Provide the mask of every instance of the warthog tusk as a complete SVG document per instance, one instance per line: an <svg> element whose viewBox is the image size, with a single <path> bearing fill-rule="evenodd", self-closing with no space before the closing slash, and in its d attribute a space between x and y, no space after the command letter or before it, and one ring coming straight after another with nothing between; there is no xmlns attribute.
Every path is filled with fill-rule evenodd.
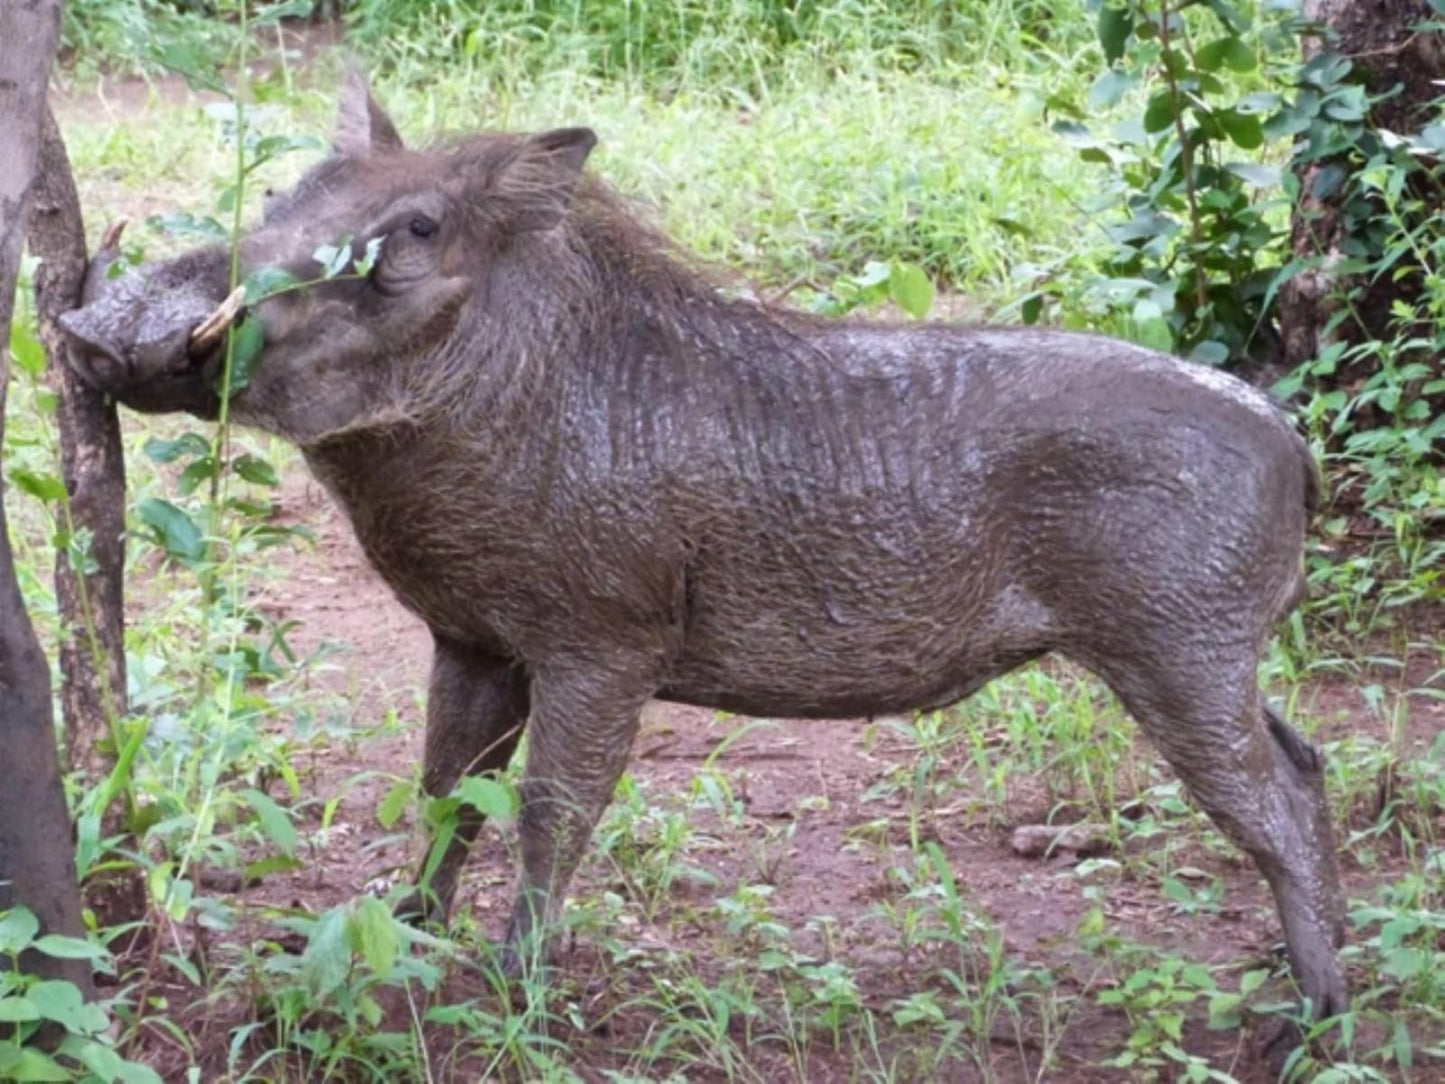
<svg viewBox="0 0 1445 1084"><path fill-rule="evenodd" d="M217 345L227 328L232 324L245 301L246 290L244 285L236 288L205 321L193 330L190 337L188 351L193 355L207 352Z"/></svg>
<svg viewBox="0 0 1445 1084"><path fill-rule="evenodd" d="M103 231L100 241L100 251L113 250L119 243L121 236L129 221L128 217L122 216L110 222Z"/></svg>

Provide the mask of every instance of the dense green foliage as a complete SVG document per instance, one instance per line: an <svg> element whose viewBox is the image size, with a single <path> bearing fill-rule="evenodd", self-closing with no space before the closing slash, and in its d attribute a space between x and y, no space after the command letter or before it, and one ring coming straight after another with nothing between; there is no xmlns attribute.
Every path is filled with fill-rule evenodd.
<svg viewBox="0 0 1445 1084"><path fill-rule="evenodd" d="M423 799L411 768L327 771L414 725L412 690L330 686L346 645L295 646L303 632L271 603L297 573L276 553L305 539L276 493L299 470L290 451L257 435L130 418L127 434L133 504L128 579L139 602L127 636L132 695L113 778L74 795L81 874L138 867L148 902L142 926L96 931L115 952L117 1047L240 1079L574 1079L579 1060L611 1066L618 1079L806 1079L819 1062L876 1081L1064 1075L1077 1047L1134 1079L1231 1080L1232 1059L1208 1038L1292 1009L1268 954L1225 960L1139 941L1121 914L1141 901L1195 920L1251 910L1236 897L1224 846L1089 676L1052 666L1015 673L954 710L869 724L865 745L876 766L841 845L876 860L865 921L897 951L908 987L880 985L876 967L841 949L829 916L791 917L780 904L796 834L843 797L821 785L779 818L756 814L740 745L773 725L738 721L677 791L627 776L603 825L571 921L595 951L589 975L506 995L478 917L466 913L446 938L400 926L376 897L324 898L316 911L214 889L216 874L283 884L336 850L369 865L411 819L447 830L465 803L506 821L515 811L514 779L472 780L447 799ZM654 209L678 240L751 277L763 292L830 313L894 305L906 314L1058 321L1253 370L1269 356L1301 165L1323 164L1322 186L1347 191L1357 282L1407 280L1389 338L1340 338L1281 384L1309 427L1335 490L1310 567L1316 595L1262 675L1330 753L1331 788L1356 890L1349 961L1361 995L1353 1014L1321 1029L1343 1045L1302 1055L1297 1068L1319 1080L1429 1079L1442 1052L1445 748L1413 718L1445 658L1412 635L1407 604L1442 599L1441 356L1445 237L1438 206L1440 128L1386 137L1370 128L1347 61L1301 61L1297 5L1282 1L1193 3L1161 23L1159 0L617 2L355 0L322 5L312 18L339 19L407 133L588 121L603 135L596 168ZM269 185L284 185L317 153L338 61L322 47L334 25L291 21L314 5L254 3L242 14L234 0L80 0L67 6L66 133L92 221L132 213L131 258L234 235ZM958 834L1041 817L1102 824L1108 851L1059 874L1085 904L1068 963L1014 951L945 849ZM24 589L49 639L58 633L48 573L55 544L83 564L85 539L68 538L53 412L32 327L21 318L11 345L18 363L3 457ZM19 1044L0 1038L0 1078L147 1079L61 991L0 981L0 1019L63 1025L65 1070L20 1066ZM98 116L89 94L127 72L179 71L222 92L203 108L166 81L137 112ZM1343 674L1363 689L1345 726L1320 673ZM124 794L133 839L101 839L100 811ZM0 918L0 954L32 944L24 912ZM713 871L719 851L742 857L724 882ZM233 343L238 383L251 345Z"/></svg>
<svg viewBox="0 0 1445 1084"><path fill-rule="evenodd" d="M1439 321L1445 283L1436 272L1445 238L1445 223L1436 212L1445 142L1439 107L1423 111L1419 131L1379 132L1369 122L1371 99L1352 77L1352 61L1326 47L1307 60L1299 54L1301 37L1319 33L1291 3L1246 4L1227 0L1162 6L1154 0L1090 0L1106 66L1073 118L1055 126L1086 158L1108 169L1109 249L1088 289L1129 316L1128 333L1149 345L1188 354L1201 362L1284 375L1277 390L1301 406L1335 486L1336 507L1324 530L1338 542L1351 530L1351 514L1363 509L1392 544L1380 552L1315 562L1316 614L1335 617L1349 634L1365 631L1361 607L1396 607L1445 596L1445 509L1439 468L1445 444L1445 384ZM1278 370L1281 288L1292 276L1323 268L1340 279L1335 318L1320 332L1321 353L1288 375ZM1291 226L1319 213L1295 210L1334 198L1341 204L1342 259L1294 252ZM1024 317L1036 319L1048 297L1069 301L1080 275L1070 266L1023 302ZM1381 282L1395 284L1389 322L1362 315L1366 293L1379 294ZM1096 116L1123 103L1136 107L1101 124Z"/></svg>

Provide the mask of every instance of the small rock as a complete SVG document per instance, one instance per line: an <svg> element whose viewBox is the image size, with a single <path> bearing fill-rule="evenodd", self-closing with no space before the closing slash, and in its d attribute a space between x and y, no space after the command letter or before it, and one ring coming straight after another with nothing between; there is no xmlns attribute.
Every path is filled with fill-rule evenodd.
<svg viewBox="0 0 1445 1084"><path fill-rule="evenodd" d="M1112 841L1107 825L1092 823L1080 823L1069 825L1024 825L1015 829L1011 838L1011 847L1018 854L1025 857L1050 857L1064 851L1081 858L1112 850Z"/></svg>

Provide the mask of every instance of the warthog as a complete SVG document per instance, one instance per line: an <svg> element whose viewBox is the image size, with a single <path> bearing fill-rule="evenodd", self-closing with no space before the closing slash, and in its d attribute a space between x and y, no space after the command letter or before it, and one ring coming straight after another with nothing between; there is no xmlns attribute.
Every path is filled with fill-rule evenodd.
<svg viewBox="0 0 1445 1084"><path fill-rule="evenodd" d="M555 908L626 765L642 708L650 697L756 715L844 718L949 706L997 676L1053 651L1081 663L1108 683L1210 816L1257 861L1276 898L1296 978L1318 1014L1343 1010L1348 990L1335 950L1344 923L1319 754L1262 702L1256 668L1270 630L1302 597L1302 542L1317 499L1317 475L1305 445L1268 399L1232 377L1109 338L1049 330L824 320L749 299L690 261L583 168L596 137L583 127L532 135L483 134L428 150L409 150L359 79L344 95L336 152L270 205L240 250L243 268L273 265L313 280L317 245L349 234L355 252L380 251L370 271L267 298L236 317L259 323L266 342L232 417L291 439L348 516L371 563L435 635L423 777L428 793L448 794L464 772L495 773L507 764L525 725L530 736L519 823L523 872L507 941L514 951ZM219 320L206 321L228 290L228 252L216 246L116 279L95 275L87 304L64 318L78 370L137 410L218 414ZM480 817L471 816L447 846L426 892L432 914L446 914Z"/></svg>

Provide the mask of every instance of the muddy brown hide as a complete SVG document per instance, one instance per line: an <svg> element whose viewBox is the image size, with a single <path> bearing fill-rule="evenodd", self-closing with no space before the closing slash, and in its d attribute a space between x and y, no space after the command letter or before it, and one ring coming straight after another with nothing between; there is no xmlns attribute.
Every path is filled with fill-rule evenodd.
<svg viewBox="0 0 1445 1084"><path fill-rule="evenodd" d="M267 342L233 416L291 438L349 517L371 562L436 637L424 774L428 791L445 794L463 773L504 767L525 725L530 743L520 824L523 876L509 937L516 948L556 904L627 761L641 706L652 697L769 716L845 717L946 706L1023 663L1054 651L1090 667L1117 693L1208 812L1255 858L1275 892L1297 978L1319 1012L1341 1010L1348 996L1334 947L1342 915L1318 755L1263 705L1255 673L1268 633L1302 595L1302 546L1317 487L1307 448L1269 401L1235 379L1114 340L1056 331L822 321L740 299L690 262L582 168L594 137L582 128L531 136L484 135L425 151L408 150L362 86L350 89L337 152L271 206L242 249L244 266L278 265L312 279L315 247L351 234L357 251L381 236L381 256L369 274L270 299L241 316L261 324ZM80 368L126 403L213 415L216 356L187 357L186 334L227 292L225 254L215 250L111 282L69 320ZM475 820L442 856L426 902L446 911Z"/></svg>

